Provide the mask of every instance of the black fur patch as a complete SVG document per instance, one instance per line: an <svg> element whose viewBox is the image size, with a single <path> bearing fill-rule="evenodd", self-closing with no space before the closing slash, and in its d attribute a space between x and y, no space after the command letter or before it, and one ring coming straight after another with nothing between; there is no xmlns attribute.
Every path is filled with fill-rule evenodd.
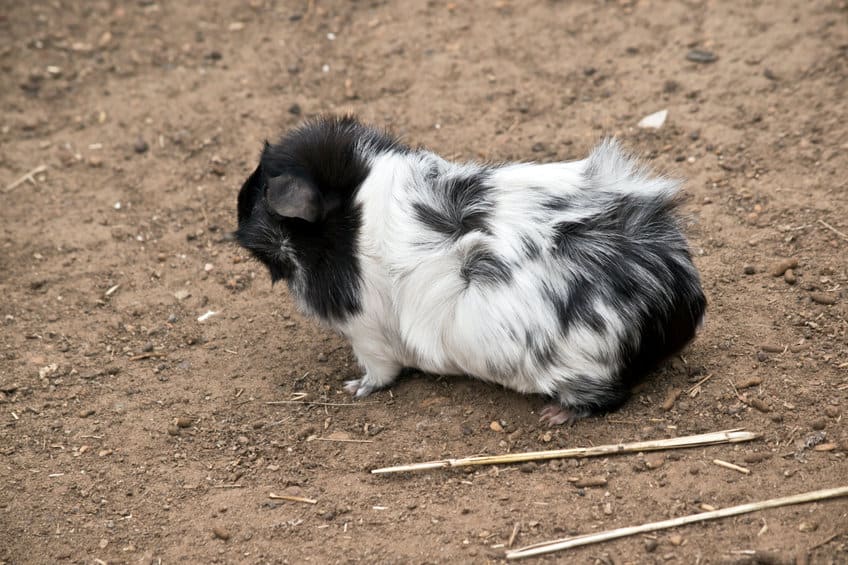
<svg viewBox="0 0 848 565"><path fill-rule="evenodd" d="M488 222L492 209L492 203L487 199L488 187L485 173L479 173L474 175L437 180L433 186L433 192L438 204L414 203L413 208L416 219L432 230L454 240L472 231L490 232Z"/></svg>
<svg viewBox="0 0 848 565"><path fill-rule="evenodd" d="M459 273L467 285L476 284L483 284L492 285L508 283L512 277L512 271L507 263L483 246L477 246L468 252Z"/></svg>
<svg viewBox="0 0 848 565"><path fill-rule="evenodd" d="M583 278L579 278L570 285L571 292L567 298L558 293L554 290L546 287L545 294L556 313L559 324L560 330L564 335L568 333L576 323L584 324L594 331L599 333L605 331L606 324L602 316L594 307L593 303L598 294L597 286Z"/></svg>
<svg viewBox="0 0 848 565"><path fill-rule="evenodd" d="M409 151L406 147L387 135L362 125L354 119L348 117L323 119L306 123L274 144L265 144L259 166L243 185L238 198L238 220L237 241L267 266L273 280L287 279L291 288L318 316L338 320L357 312L360 307L360 268L356 255L356 244L361 223L361 214L354 202L355 194L370 171L362 152ZM314 223L294 218L282 218L271 213L265 201L265 193L269 179L284 174L296 177L316 187L321 197L324 215Z"/></svg>
<svg viewBox="0 0 848 565"><path fill-rule="evenodd" d="M584 375L577 375L567 381L567 397L559 400L578 417L593 414L601 414L613 411L621 407L630 395L630 388L619 380L607 381L601 381L595 377Z"/></svg>

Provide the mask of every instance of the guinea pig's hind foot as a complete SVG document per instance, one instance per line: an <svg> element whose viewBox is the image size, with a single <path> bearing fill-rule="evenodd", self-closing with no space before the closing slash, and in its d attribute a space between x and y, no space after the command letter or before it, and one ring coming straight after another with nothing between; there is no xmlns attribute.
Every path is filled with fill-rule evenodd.
<svg viewBox="0 0 848 565"><path fill-rule="evenodd" d="M549 404L540 412L540 423L546 423L550 427L564 424L570 426L574 424L578 420L585 416L583 413L565 407L560 404Z"/></svg>

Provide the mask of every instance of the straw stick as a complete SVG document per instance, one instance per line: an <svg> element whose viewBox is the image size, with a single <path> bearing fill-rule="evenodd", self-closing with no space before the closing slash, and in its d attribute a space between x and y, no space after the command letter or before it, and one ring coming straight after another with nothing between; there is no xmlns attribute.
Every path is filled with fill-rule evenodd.
<svg viewBox="0 0 848 565"><path fill-rule="evenodd" d="M719 459L714 459L713 462L714 464L733 470L737 471L744 474L750 474L750 470L744 467L739 466Z"/></svg>
<svg viewBox="0 0 848 565"><path fill-rule="evenodd" d="M617 444L520 453L491 456L478 456L455 459L447 459L371 470L371 474L382 474L443 468L499 464L567 458L580 458L637 452L696 447L716 444L745 442L760 438L759 434L746 431L740 428L704 434L659 440L654 440Z"/></svg>
<svg viewBox="0 0 848 565"><path fill-rule="evenodd" d="M848 496L848 486L834 488L815 491L758 502L740 505L703 513L684 516L662 521L627 527L590 534L585 534L557 540L535 544L506 553L506 559L518 559L629 536L641 533L666 529L688 524L744 514L766 509L840 497Z"/></svg>
<svg viewBox="0 0 848 565"><path fill-rule="evenodd" d="M317 500L299 496L291 495L278 495L273 493L269 493L269 498L275 500L283 500L287 501L304 503L313 505L317 504Z"/></svg>

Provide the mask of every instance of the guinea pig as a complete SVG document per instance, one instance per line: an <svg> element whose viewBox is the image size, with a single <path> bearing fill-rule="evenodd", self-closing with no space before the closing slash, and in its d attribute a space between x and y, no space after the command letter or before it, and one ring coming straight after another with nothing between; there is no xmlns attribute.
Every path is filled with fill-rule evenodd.
<svg viewBox="0 0 848 565"><path fill-rule="evenodd" d="M550 426L617 409L628 398L631 388L665 359L680 351L694 336L704 316L706 301L676 210L678 183L651 173L623 152L616 140L602 141L586 159L571 162L486 164L451 162L428 150L407 146L392 136L347 117L327 117L308 122L263 149L258 165L239 191L237 241L268 267L272 281L285 280L298 308L346 336L365 374L346 383L344 388L358 399L391 384L404 367L442 375L468 375L521 392L543 394L556 400L540 414Z"/></svg>

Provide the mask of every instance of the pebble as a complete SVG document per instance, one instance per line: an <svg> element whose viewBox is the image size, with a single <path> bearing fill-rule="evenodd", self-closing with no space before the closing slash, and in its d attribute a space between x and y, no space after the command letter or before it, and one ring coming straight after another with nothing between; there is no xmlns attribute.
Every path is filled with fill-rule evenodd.
<svg viewBox="0 0 848 565"><path fill-rule="evenodd" d="M783 353L785 349L783 346L775 344L761 344L760 348L763 352L774 353Z"/></svg>
<svg viewBox="0 0 848 565"><path fill-rule="evenodd" d="M322 353L319 353L318 357L317 355L317 361L322 363L327 362L328 359L326 354Z"/></svg>
<svg viewBox="0 0 848 565"><path fill-rule="evenodd" d="M801 522L799 525L798 530L805 533L812 532L816 531L818 528L818 524L814 522Z"/></svg>
<svg viewBox="0 0 848 565"><path fill-rule="evenodd" d="M710 63L714 62L719 58L716 54L710 51L699 49L691 49L686 55L686 59L692 62L701 63Z"/></svg>
<svg viewBox="0 0 848 565"><path fill-rule="evenodd" d="M828 305L832 305L836 303L836 297L834 294L830 294L819 292L814 292L810 294L811 300L817 304Z"/></svg>
<svg viewBox="0 0 848 565"><path fill-rule="evenodd" d="M644 540L645 551L649 553L653 553L657 549L658 543L656 539L649 538Z"/></svg>
<svg viewBox="0 0 848 565"><path fill-rule="evenodd" d="M288 108L288 112L293 115L297 116L301 115L302 111L302 110L299 104L295 103Z"/></svg>
<svg viewBox="0 0 848 565"><path fill-rule="evenodd" d="M793 269L790 268L785 271L784 276L784 281L788 284L793 285L797 282L797 278Z"/></svg>
<svg viewBox="0 0 848 565"><path fill-rule="evenodd" d="M193 419L188 417L178 417L176 420L176 426L180 428L186 428L190 427L193 423Z"/></svg>
<svg viewBox="0 0 848 565"><path fill-rule="evenodd" d="M212 527L212 532L215 537L224 541L230 540L231 534L227 530L219 526Z"/></svg>
<svg viewBox="0 0 848 565"><path fill-rule="evenodd" d="M179 436L180 434L180 428L175 425L169 425L167 429L167 433L172 436Z"/></svg>
<svg viewBox="0 0 848 565"><path fill-rule="evenodd" d="M838 408L834 406L827 406L825 409L825 413L828 417L832 418L836 418L839 416L840 412Z"/></svg>
<svg viewBox="0 0 848 565"><path fill-rule="evenodd" d="M797 259L793 258L788 258L780 261L772 265L769 271L772 276L777 277L783 276L785 272L789 269L793 269L797 267L798 263Z"/></svg>
<svg viewBox="0 0 848 565"><path fill-rule="evenodd" d="M521 465L520 464L519 470L524 473L530 473L534 472L537 468L537 464L533 462L527 462Z"/></svg>
<svg viewBox="0 0 848 565"><path fill-rule="evenodd" d="M650 455L645 457L644 461L645 465L648 469L655 469L659 468L663 465L665 461L665 457L662 455Z"/></svg>
<svg viewBox="0 0 848 565"><path fill-rule="evenodd" d="M133 149L137 154L142 154L148 151L149 145L143 138L139 137L133 144Z"/></svg>
<svg viewBox="0 0 848 565"><path fill-rule="evenodd" d="M756 267L753 265L748 264L743 267L743 270L744 274L748 275L752 275L756 273Z"/></svg>
<svg viewBox="0 0 848 565"><path fill-rule="evenodd" d="M815 419L811 424L812 429L818 431L825 429L826 425L826 423L824 419Z"/></svg>
<svg viewBox="0 0 848 565"><path fill-rule="evenodd" d="M761 362L765 362L768 358L768 357L766 353L762 351L757 351L756 356L757 361Z"/></svg>
<svg viewBox="0 0 848 565"><path fill-rule="evenodd" d="M86 418L95 414L95 410L93 409L87 409L80 412L79 415L80 418Z"/></svg>
<svg viewBox="0 0 848 565"><path fill-rule="evenodd" d="M668 539L671 544L675 546L679 546L683 544L683 539L681 535L679 534L671 534Z"/></svg>
<svg viewBox="0 0 848 565"><path fill-rule="evenodd" d="M491 430L500 433L502 433L504 430L503 426L497 421L492 421L489 426Z"/></svg>

